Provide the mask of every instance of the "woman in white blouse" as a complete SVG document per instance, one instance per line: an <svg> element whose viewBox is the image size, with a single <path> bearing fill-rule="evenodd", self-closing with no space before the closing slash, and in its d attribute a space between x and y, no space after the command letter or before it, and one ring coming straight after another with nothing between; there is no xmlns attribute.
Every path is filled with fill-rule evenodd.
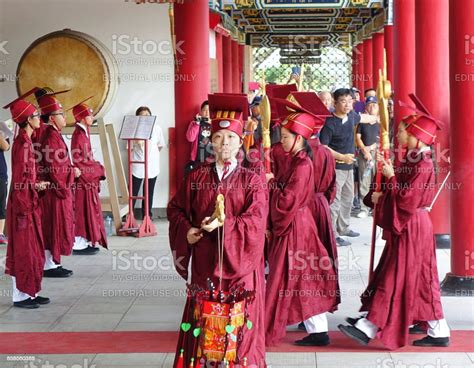
<svg viewBox="0 0 474 368"><path fill-rule="evenodd" d="M148 201L150 218L152 217L152 213L154 189L157 178L160 172L160 151L165 145L165 141L162 130L157 121L155 122L151 138L148 142L148 190L149 196ZM132 191L133 196L137 196L141 187L145 175L144 164L137 163L132 165ZM135 141L132 148L132 161L144 161L144 141ZM136 116L151 116L151 110L145 106L141 106L136 111ZM145 208L144 201L142 201L142 217L145 213ZM135 207L136 199L133 202L133 207Z"/></svg>

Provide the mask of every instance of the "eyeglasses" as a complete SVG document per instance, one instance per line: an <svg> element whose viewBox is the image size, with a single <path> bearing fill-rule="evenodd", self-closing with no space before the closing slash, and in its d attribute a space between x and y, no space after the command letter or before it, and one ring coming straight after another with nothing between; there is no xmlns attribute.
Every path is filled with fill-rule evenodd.
<svg viewBox="0 0 474 368"><path fill-rule="evenodd" d="M63 112L59 112L61 113L51 113L50 115L56 116L57 115L63 116L64 118L65 113Z"/></svg>
<svg viewBox="0 0 474 368"><path fill-rule="evenodd" d="M40 116L40 114L38 113L34 113L36 114L32 114L31 117L32 118L39 118Z"/></svg>

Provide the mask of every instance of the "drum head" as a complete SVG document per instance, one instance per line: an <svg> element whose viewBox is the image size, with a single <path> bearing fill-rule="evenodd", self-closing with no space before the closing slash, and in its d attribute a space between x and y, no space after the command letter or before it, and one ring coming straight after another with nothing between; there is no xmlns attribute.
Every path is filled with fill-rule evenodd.
<svg viewBox="0 0 474 368"><path fill-rule="evenodd" d="M110 107L114 99L118 84L118 75L117 64L109 50L97 40L86 34L69 30L65 30L48 34L36 40L24 53L19 63L17 71L17 88L19 96L33 87L49 87L55 91L70 89L72 91L56 96L65 110L73 106L77 103L90 96L95 96L86 103L92 107L96 116L103 116ZM74 124L74 119L71 111L68 111L66 117L68 125Z"/></svg>

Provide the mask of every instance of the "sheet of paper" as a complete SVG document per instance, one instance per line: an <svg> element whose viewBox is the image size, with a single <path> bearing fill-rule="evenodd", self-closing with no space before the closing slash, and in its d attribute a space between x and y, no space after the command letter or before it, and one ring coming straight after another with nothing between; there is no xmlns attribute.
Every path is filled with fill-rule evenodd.
<svg viewBox="0 0 474 368"><path fill-rule="evenodd" d="M126 115L128 116L124 116L124 120L123 121L122 126L119 137L121 139L131 139L135 138L139 118L138 116L130 115Z"/></svg>
<svg viewBox="0 0 474 368"><path fill-rule="evenodd" d="M156 118L156 116L140 116L139 119L137 130L135 134L135 138L140 139L145 139L149 140L151 137Z"/></svg>

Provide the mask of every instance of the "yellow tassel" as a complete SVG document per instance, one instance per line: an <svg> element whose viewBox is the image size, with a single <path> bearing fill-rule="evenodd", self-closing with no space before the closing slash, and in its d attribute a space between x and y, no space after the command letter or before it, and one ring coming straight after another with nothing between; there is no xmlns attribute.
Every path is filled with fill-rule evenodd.
<svg viewBox="0 0 474 368"><path fill-rule="evenodd" d="M236 350L230 350L232 351L227 351L226 354L226 359L229 361L235 361L236 357Z"/></svg>

